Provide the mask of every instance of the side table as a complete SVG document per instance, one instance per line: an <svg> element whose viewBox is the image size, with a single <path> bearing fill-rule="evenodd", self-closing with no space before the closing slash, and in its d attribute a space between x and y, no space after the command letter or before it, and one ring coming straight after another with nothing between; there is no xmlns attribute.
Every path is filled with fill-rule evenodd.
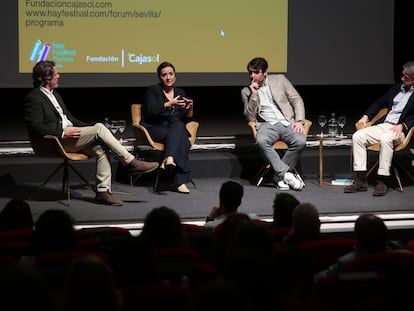
<svg viewBox="0 0 414 311"><path fill-rule="evenodd" d="M324 184L323 180L324 162L324 146L350 146L350 169L352 166L352 142L351 135L347 135L334 137L330 137L327 134L323 136L319 135L315 135L309 136L311 143L313 141L318 143L319 147L319 184L321 188ZM351 174L351 168L349 173Z"/></svg>

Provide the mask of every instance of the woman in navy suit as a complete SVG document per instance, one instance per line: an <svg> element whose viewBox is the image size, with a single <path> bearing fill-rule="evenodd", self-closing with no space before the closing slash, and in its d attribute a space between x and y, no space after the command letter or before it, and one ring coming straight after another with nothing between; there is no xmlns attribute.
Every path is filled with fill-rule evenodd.
<svg viewBox="0 0 414 311"><path fill-rule="evenodd" d="M176 78L175 66L168 62L163 62L156 68L160 83L149 86L145 92L144 99L142 125L147 128L153 140L165 144L164 157L160 167L163 169L169 168L174 169L174 181L178 192L186 194L190 192L186 184L190 181L190 175L189 152L191 145L189 141L190 134L187 130L185 125L193 116L193 100L187 97L183 89L175 86Z"/></svg>

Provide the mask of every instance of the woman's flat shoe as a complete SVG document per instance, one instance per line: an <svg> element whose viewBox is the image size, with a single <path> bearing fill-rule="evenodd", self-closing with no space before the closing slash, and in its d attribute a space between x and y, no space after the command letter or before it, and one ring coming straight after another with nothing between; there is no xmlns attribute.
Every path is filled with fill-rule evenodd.
<svg viewBox="0 0 414 311"><path fill-rule="evenodd" d="M173 158L171 157L167 157L165 161L165 165L168 166L174 166L175 168L176 164L177 163L175 163Z"/></svg>
<svg viewBox="0 0 414 311"><path fill-rule="evenodd" d="M190 191L186 185L184 184L183 184L179 186L178 185L177 190L178 192L184 194L189 194L190 192Z"/></svg>
<svg viewBox="0 0 414 311"><path fill-rule="evenodd" d="M172 157L166 157L168 158L164 159L160 166L160 168L164 170L164 169L169 168L169 169L173 168L177 167L176 166L175 162L174 162Z"/></svg>

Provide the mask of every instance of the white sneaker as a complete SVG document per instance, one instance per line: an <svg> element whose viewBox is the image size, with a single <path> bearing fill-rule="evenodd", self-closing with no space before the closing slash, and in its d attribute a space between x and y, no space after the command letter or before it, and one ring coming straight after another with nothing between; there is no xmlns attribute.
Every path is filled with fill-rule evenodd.
<svg viewBox="0 0 414 311"><path fill-rule="evenodd" d="M286 172L284 176L284 183L288 184L291 189L299 191L303 189L304 183L293 174L290 172Z"/></svg>
<svg viewBox="0 0 414 311"><path fill-rule="evenodd" d="M278 190L285 191L290 190L290 188L288 184L287 184L282 180L281 180L277 182L276 187Z"/></svg>

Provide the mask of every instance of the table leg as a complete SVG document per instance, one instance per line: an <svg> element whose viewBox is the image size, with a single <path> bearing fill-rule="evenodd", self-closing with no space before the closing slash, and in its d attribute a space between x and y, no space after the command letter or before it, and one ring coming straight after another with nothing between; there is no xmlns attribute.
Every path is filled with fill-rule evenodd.
<svg viewBox="0 0 414 311"><path fill-rule="evenodd" d="M319 179L320 187L324 186L323 185L323 139L324 138L320 137L319 142Z"/></svg>

